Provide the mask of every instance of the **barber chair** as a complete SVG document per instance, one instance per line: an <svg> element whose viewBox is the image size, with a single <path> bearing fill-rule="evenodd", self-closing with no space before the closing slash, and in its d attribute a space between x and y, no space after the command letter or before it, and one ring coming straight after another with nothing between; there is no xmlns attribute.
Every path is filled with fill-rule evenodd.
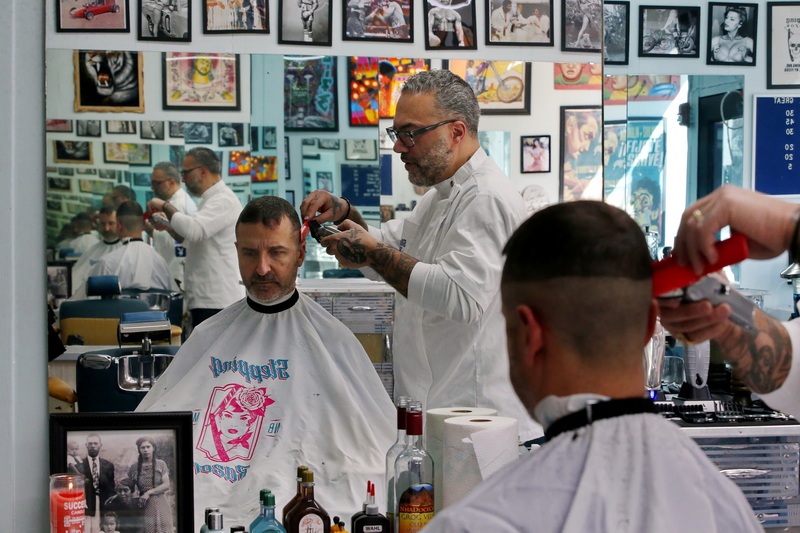
<svg viewBox="0 0 800 533"><path fill-rule="evenodd" d="M136 289L122 289L122 297L135 298L147 302L150 311L163 311L167 313L167 316L172 326L172 333L174 338L180 337L182 333L183 313L184 299L181 293L167 290L155 289L148 289L144 290Z"/></svg>
<svg viewBox="0 0 800 533"><path fill-rule="evenodd" d="M61 302L59 310L61 340L66 344L76 344L66 341L71 335L80 336L83 340L82 344L89 345L112 345L117 344L117 330L120 317L125 313L130 313L148 311L150 308L146 301L129 298L119 298L121 291L120 284L117 276L92 276L87 279L87 296L100 296L100 299L92 299Z"/></svg>
<svg viewBox="0 0 800 533"><path fill-rule="evenodd" d="M76 364L76 384L79 412L131 411L135 409L172 360L179 347L175 345L153 345L153 342L168 340L172 337L172 329L165 312L159 311L125 313L119 321L117 342L121 348L91 351L80 355ZM122 347L123 344L137 344L137 346Z"/></svg>

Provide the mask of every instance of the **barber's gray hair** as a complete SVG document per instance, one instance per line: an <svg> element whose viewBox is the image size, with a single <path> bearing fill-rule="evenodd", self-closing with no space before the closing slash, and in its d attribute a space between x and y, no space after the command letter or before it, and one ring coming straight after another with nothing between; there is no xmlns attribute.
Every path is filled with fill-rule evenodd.
<svg viewBox="0 0 800 533"><path fill-rule="evenodd" d="M434 95L436 108L453 117L464 122L472 135L477 135L480 115L480 108L473 90L469 84L451 71L442 69L434 69L427 71L421 71L409 78L402 87L402 94L410 94L425 93Z"/></svg>
<svg viewBox="0 0 800 533"><path fill-rule="evenodd" d="M198 147L190 150L186 153L186 157L191 156L197 165L206 169L213 174L220 174L221 167L220 162L215 152L208 148L204 147Z"/></svg>
<svg viewBox="0 0 800 533"><path fill-rule="evenodd" d="M181 181L181 176L179 171L175 164L171 162L166 161L157 163L154 167L154 171L158 170L163 172L167 177L179 185Z"/></svg>

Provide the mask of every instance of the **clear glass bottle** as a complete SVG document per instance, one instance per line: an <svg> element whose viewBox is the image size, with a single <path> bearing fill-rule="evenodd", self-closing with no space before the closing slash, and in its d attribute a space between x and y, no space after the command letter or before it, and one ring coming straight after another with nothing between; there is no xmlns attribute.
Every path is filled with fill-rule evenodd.
<svg viewBox="0 0 800 533"><path fill-rule="evenodd" d="M307 470L302 474L301 491L302 496L300 500L288 513L284 525L289 533L330 533L331 525L330 516L316 500L314 493L314 475L311 470Z"/></svg>
<svg viewBox="0 0 800 533"><path fill-rule="evenodd" d="M286 533L286 529L275 519L275 496L269 489L262 489L260 492L260 515L250 525L250 533Z"/></svg>
<svg viewBox="0 0 800 533"><path fill-rule="evenodd" d="M420 402L414 402L407 407L406 428L406 445L395 460L395 492L397 500L396 507L395 532L400 533L418 533L434 516L434 466L431 456L422 446L423 420L422 408Z"/></svg>
<svg viewBox="0 0 800 533"><path fill-rule="evenodd" d="M391 523L390 527L394 526L396 501L394 489L394 478L395 462L399 454L406 445L406 414L408 406L412 399L406 396L400 396L396 404L397 410L397 437L395 442L386 453L385 471L387 494L387 517Z"/></svg>
<svg viewBox="0 0 800 533"><path fill-rule="evenodd" d="M296 504L302 497L301 490L302 473L308 470L308 467L304 465L297 466L296 482L297 480L297 491L294 497L283 507L282 512L282 522L284 526L287 524L286 519L289 512Z"/></svg>

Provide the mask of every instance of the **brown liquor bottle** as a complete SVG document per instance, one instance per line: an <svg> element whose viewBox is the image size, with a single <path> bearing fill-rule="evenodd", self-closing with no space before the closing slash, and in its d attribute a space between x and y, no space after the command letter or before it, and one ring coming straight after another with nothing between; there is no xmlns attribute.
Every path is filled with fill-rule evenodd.
<svg viewBox="0 0 800 533"><path fill-rule="evenodd" d="M282 512L282 522L286 528L287 521L286 520L289 512L300 500L302 496L301 491L302 472L309 470L308 466L301 465L297 467L297 491L294 497L283 507Z"/></svg>
<svg viewBox="0 0 800 533"><path fill-rule="evenodd" d="M330 533L331 525L330 516L315 499L314 494L314 476L312 470L308 470L302 473L301 490L301 499L297 503L288 513L284 525L288 533Z"/></svg>

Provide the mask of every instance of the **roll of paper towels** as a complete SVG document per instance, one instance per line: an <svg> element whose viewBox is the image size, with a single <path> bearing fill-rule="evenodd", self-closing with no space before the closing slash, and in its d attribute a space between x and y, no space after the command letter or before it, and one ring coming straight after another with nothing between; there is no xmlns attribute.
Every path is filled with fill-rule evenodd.
<svg viewBox="0 0 800 533"><path fill-rule="evenodd" d="M519 455L518 440L518 424L515 418L493 416L483 417L471 417L452 418L445 420L443 479L443 509L457 502L471 491L475 486L505 465L517 459Z"/></svg>
<svg viewBox="0 0 800 533"><path fill-rule="evenodd" d="M443 456L444 442L445 420L454 417L487 417L496 415L497 411L491 408L469 407L451 407L449 408L434 408L426 411L425 448L430 453L434 463L434 486L435 508L437 512L442 508L443 480L444 460Z"/></svg>

